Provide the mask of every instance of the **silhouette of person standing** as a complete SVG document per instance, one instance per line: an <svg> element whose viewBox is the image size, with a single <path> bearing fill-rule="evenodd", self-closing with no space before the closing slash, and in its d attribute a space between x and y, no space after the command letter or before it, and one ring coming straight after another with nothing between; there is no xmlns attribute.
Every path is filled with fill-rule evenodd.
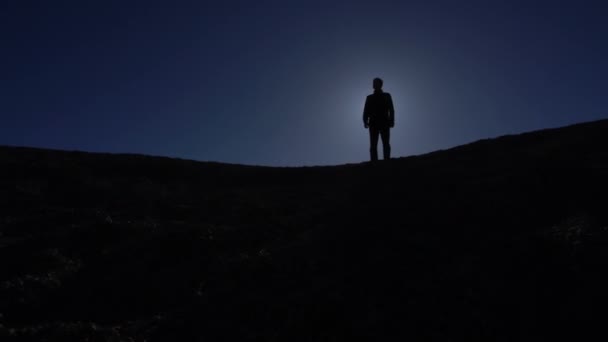
<svg viewBox="0 0 608 342"><path fill-rule="evenodd" d="M367 96L363 113L364 128L369 128L370 140L370 153L371 161L378 161L378 155L377 148L379 136L382 140L383 150L383 159L386 160L390 159L390 128L394 127L394 108L391 95L382 91L383 81L379 78L374 78L373 83L374 93Z"/></svg>

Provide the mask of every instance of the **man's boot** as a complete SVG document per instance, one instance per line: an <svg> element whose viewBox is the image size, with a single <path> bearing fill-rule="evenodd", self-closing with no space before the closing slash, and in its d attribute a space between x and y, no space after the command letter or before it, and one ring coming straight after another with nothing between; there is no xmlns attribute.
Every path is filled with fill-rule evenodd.
<svg viewBox="0 0 608 342"><path fill-rule="evenodd" d="M391 150L390 145L388 146L384 146L383 151L383 159L385 160L389 160L390 158L390 154Z"/></svg>
<svg viewBox="0 0 608 342"><path fill-rule="evenodd" d="M370 158L372 162L378 160L378 156L377 149L370 149Z"/></svg>

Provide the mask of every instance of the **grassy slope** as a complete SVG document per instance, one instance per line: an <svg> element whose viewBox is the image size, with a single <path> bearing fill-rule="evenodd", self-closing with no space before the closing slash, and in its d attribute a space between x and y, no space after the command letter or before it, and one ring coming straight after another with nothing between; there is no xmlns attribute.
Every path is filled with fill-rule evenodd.
<svg viewBox="0 0 608 342"><path fill-rule="evenodd" d="M608 120L483 141L426 155L399 159L387 163L305 168L270 168L195 162L146 156L93 154L6 147L0 147L0 336L21 340L40 340L43 335L53 340L176 340L257 340L332 341L361 336L376 340L398 336L427 340L527 340L590 335L605 316L593 311L608 304L604 289L608 283L608 216L606 212L608 181Z"/></svg>

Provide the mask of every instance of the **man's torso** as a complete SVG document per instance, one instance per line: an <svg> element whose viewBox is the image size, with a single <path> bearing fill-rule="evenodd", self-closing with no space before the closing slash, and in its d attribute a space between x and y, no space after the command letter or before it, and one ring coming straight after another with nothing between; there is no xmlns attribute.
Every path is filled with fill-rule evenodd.
<svg viewBox="0 0 608 342"><path fill-rule="evenodd" d="M391 97L389 93L375 93L367 96L367 101L369 117L369 125L372 127L382 128L390 126L390 119L389 114Z"/></svg>

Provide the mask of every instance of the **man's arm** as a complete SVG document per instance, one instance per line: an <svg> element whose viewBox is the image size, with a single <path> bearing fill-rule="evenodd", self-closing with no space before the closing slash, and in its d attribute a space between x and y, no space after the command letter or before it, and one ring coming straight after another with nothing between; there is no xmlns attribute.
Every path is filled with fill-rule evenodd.
<svg viewBox="0 0 608 342"><path fill-rule="evenodd" d="M392 98L390 94L387 94L388 105L389 113L389 121L390 127L394 127L395 121L395 112L393 103Z"/></svg>
<svg viewBox="0 0 608 342"><path fill-rule="evenodd" d="M363 113L363 119L364 127L367 128L369 127L369 119L370 115L369 110L369 97L367 97L365 103Z"/></svg>

